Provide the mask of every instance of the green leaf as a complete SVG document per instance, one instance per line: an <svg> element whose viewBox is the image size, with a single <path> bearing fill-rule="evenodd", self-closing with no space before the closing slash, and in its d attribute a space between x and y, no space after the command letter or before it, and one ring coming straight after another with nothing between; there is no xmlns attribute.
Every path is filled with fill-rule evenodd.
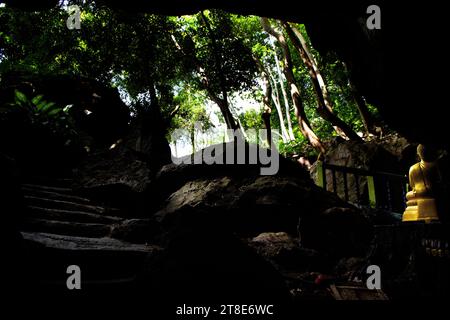
<svg viewBox="0 0 450 320"><path fill-rule="evenodd" d="M39 95L37 96L32 99L32 103L37 106L41 101L43 97L43 95Z"/></svg>
<svg viewBox="0 0 450 320"><path fill-rule="evenodd" d="M43 106L40 107L40 110L43 112L51 111L56 104L53 102L45 102Z"/></svg>
<svg viewBox="0 0 450 320"><path fill-rule="evenodd" d="M58 108L56 109L54 109L49 112L48 115L51 116L57 115L58 113L62 112L62 109Z"/></svg>
<svg viewBox="0 0 450 320"><path fill-rule="evenodd" d="M43 111L41 110L45 107L46 103L47 102L43 101L41 102L36 104L35 106L38 111Z"/></svg>
<svg viewBox="0 0 450 320"><path fill-rule="evenodd" d="M18 104L26 103L28 100L25 94L24 94L18 90L15 90L15 99Z"/></svg>

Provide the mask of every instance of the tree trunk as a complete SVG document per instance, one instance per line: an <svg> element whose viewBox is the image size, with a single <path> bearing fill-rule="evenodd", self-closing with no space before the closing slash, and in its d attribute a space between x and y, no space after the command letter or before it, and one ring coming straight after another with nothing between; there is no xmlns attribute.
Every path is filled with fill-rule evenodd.
<svg viewBox="0 0 450 320"><path fill-rule="evenodd" d="M193 155L196 151L195 144L195 127L194 125L191 129L191 135L190 135L192 147L192 153Z"/></svg>
<svg viewBox="0 0 450 320"><path fill-rule="evenodd" d="M285 89L283 76L280 68L278 56L276 52L276 48L272 41L271 44L274 52L274 56L276 67L278 77L279 81L278 82L281 88L282 93L285 107L286 118L287 120L289 137L291 141L295 140L295 137L293 131L291 118L290 113L290 107L288 97ZM278 83L274 80L275 86Z"/></svg>
<svg viewBox="0 0 450 320"><path fill-rule="evenodd" d="M257 56L253 56L254 61L255 61L257 66L261 73L261 75L265 89L265 94L263 99L264 109L263 115L262 115L266 128L271 128L270 121L271 110L270 100L272 99L274 104L276 108L279 119L282 139L285 143L290 140L286 129L282 112L280 103L278 97L277 89L275 86L275 97L273 93L274 92L273 87L270 81L271 76L268 70L264 66ZM271 141L271 140L268 135L268 140ZM270 136L272 136L271 131ZM269 142L269 146L271 145Z"/></svg>
<svg viewBox="0 0 450 320"><path fill-rule="evenodd" d="M223 116L228 129L231 129L236 130L239 128L230 110L228 102L223 99L218 97L214 94L209 91L211 90L206 90L208 91L208 95L210 98L212 100L217 104Z"/></svg>
<svg viewBox="0 0 450 320"><path fill-rule="evenodd" d="M174 147L174 151L175 155L174 155L177 159L178 155L177 142L177 140L174 140L173 143Z"/></svg>
<svg viewBox="0 0 450 320"><path fill-rule="evenodd" d="M224 101L213 92L210 87L210 82L207 77L203 76L201 80L203 87L207 92L209 97L213 102L217 104L223 116L227 126L227 128L231 129L236 130L238 127L229 109L226 92L223 97L227 99ZM192 60L199 74L202 74L203 67L202 66L195 56L192 56ZM172 39L177 49L186 54L186 53L179 43L176 40L172 35Z"/></svg>
<svg viewBox="0 0 450 320"><path fill-rule="evenodd" d="M280 125L282 122L281 128L284 142L295 140L295 138L291 137L288 131L285 126L283 113L281 104L280 100L280 96L278 88L278 84L274 77L270 74L270 78L272 81L272 86L276 89L274 90L275 94L272 94L272 100L274 104L276 107L279 117ZM290 120L289 117L288 120Z"/></svg>
<svg viewBox="0 0 450 320"><path fill-rule="evenodd" d="M279 94L277 89L276 87L276 83L271 84L268 80L268 84L271 88L275 87L275 90L271 90L271 98L276 108L278 117L279 119L280 126L282 138L284 143L290 141L290 138L287 130L285 125L284 118L279 98ZM275 93L272 92L274 91Z"/></svg>
<svg viewBox="0 0 450 320"><path fill-rule="evenodd" d="M349 82L351 93L354 100L358 109L360 115L366 131L369 134L377 135L377 127L373 118L367 106L365 101L356 88L351 82Z"/></svg>
<svg viewBox="0 0 450 320"><path fill-rule="evenodd" d="M378 135L382 133L382 128L380 124L375 120L370 112L364 99L360 94L356 86L352 83L351 79L348 79L348 82L352 96L357 106L360 115L366 130L370 134ZM347 65L343 63L345 70L348 75Z"/></svg>
<svg viewBox="0 0 450 320"><path fill-rule="evenodd" d="M378 135L382 132L382 128L376 125L372 115L370 112L364 99L359 93L349 79L347 84L350 89L350 95L349 99L351 99L356 105L359 114L361 119L364 126L365 133L368 137L369 134ZM348 95L346 91L347 87L341 84L339 84L341 95Z"/></svg>
<svg viewBox="0 0 450 320"><path fill-rule="evenodd" d="M248 138L244 128L238 116L234 117L236 120L239 132L239 135L242 139L243 137L245 141L248 141Z"/></svg>
<svg viewBox="0 0 450 320"><path fill-rule="evenodd" d="M290 112L290 107L288 97L284 86L284 82L280 80L280 84L282 92L283 98L285 105L285 111L287 120L289 136L291 141L295 140L295 136L293 130Z"/></svg>
<svg viewBox="0 0 450 320"><path fill-rule="evenodd" d="M314 58L310 52L304 39L300 32L295 27L291 27L288 23L282 23L287 33L293 44L298 51L302 60L307 68L311 78L318 102L318 112L320 116L331 123L338 134L342 137L357 141L363 141L350 126L333 113L332 103L330 98L323 78L315 62Z"/></svg>
<svg viewBox="0 0 450 320"><path fill-rule="evenodd" d="M267 135L266 133L267 143L269 147L270 148L272 144L272 135L270 118L271 116L271 112L270 99L272 95L272 88L269 81L268 76L262 64L259 60L259 59L255 57L256 58L257 66L259 67L262 74L263 80L265 87L265 92L263 100L264 109L262 114L262 118L266 129Z"/></svg>
<svg viewBox="0 0 450 320"><path fill-rule="evenodd" d="M237 130L239 127L236 122L229 108L228 97L226 82L222 68L222 63L220 55L217 48L216 40L213 33L209 22L203 11L201 11L200 14L203 22L208 31L212 44L215 63L215 67L217 68L219 76L220 87L222 92L222 98L216 97L215 100L220 101L219 107L224 117L228 129ZM211 89L207 91L211 94Z"/></svg>
<svg viewBox="0 0 450 320"><path fill-rule="evenodd" d="M278 42L283 50L284 68L283 70L290 89L290 91L295 110L296 117L298 121L301 132L314 148L321 153L326 152L320 140L312 129L307 118L300 96L300 92L297 86L292 69L292 60L286 40L283 35L272 28L267 18L261 18L261 22L262 26L266 32L274 37Z"/></svg>

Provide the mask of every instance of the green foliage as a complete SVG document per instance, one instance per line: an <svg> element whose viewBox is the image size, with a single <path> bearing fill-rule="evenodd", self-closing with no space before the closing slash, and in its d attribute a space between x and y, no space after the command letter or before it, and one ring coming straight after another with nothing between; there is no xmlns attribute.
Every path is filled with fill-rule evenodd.
<svg viewBox="0 0 450 320"><path fill-rule="evenodd" d="M0 36L0 44L2 44L2 54L5 58L0 63L0 71L5 72L9 70L32 72L38 74L56 73L63 74L71 74L98 80L108 85L112 83L125 89L130 97L136 99L139 94L148 92L151 86L155 88L172 83L174 78L177 78L179 56L171 38L172 26L169 17L145 14L133 14L112 10L106 7L96 7L93 2L81 6L82 29L78 30L70 30L64 25L69 13L58 8L40 12L21 12L10 8L0 11L0 23L5 29Z"/></svg>
<svg viewBox="0 0 450 320"><path fill-rule="evenodd" d="M174 98L174 102L179 110L172 116L167 137L171 141L171 133L176 129L185 129L191 132L194 130L196 125L200 125L205 130L211 129L212 125L209 115L204 106L206 102L206 96L200 91L193 90L190 86L184 86Z"/></svg>
<svg viewBox="0 0 450 320"><path fill-rule="evenodd" d="M260 73L253 59L258 58L272 78L274 88L284 88L289 92L285 79L278 76L277 67L284 67L281 60L277 66L275 56L281 59L282 50L261 27L259 17L234 15L217 10L206 11L190 16L172 17L116 11L90 1L81 5L81 30L68 30L64 24L69 14L61 8L38 12L23 12L8 7L0 10L0 75L13 72L41 75L52 73L76 75L93 79L120 88L129 101L130 107L134 113L145 112L154 100L158 101L161 112L169 127L168 133L177 128L186 128L192 131L196 122L200 122L205 130L212 126L209 112L206 107L211 94L223 99L225 92L228 96L248 94L262 106L264 91L261 85ZM324 76L336 114L356 131L363 131L363 126L349 82L348 71L335 54L320 55L312 46L305 25L295 25L304 36ZM16 92L14 104L0 107L0 116L21 110L32 125L44 127L67 140L71 140L75 132L70 118L65 110L39 96L29 98L20 92ZM321 139L331 138L336 134L331 125L317 114L317 102L309 74L298 54L286 36L292 54L294 75L301 90L301 96L307 116L313 129ZM307 153L313 155L313 149L308 146L297 125L291 100L288 96L289 114L293 124L294 140L281 146L281 152L287 154ZM259 110L241 110L236 106L240 121L245 129L259 129L264 127ZM272 100L271 126L276 129L281 126ZM275 21L270 22L281 33L283 28ZM377 117L376 107L369 105L369 110ZM280 93L281 104L284 109L283 98Z"/></svg>
<svg viewBox="0 0 450 320"><path fill-rule="evenodd" d="M261 112L253 109L251 109L239 115L239 119L241 123L243 128L246 130L251 129L258 130L265 129L264 124L262 119Z"/></svg>
<svg viewBox="0 0 450 320"><path fill-rule="evenodd" d="M298 154L299 151L304 149L307 145L306 139L299 139L297 140L292 141L285 143L281 142L279 146L278 145L279 151L279 153L285 156L292 156Z"/></svg>
<svg viewBox="0 0 450 320"><path fill-rule="evenodd" d="M204 89L203 80L207 79L211 93L217 96L221 96L225 90L228 93L235 91L244 91L253 87L255 83L256 67L252 58L251 53L244 44L242 38L238 37L233 31L230 15L220 11L214 10L198 14L193 17L182 17L178 21L181 30L180 34L183 38L183 47L187 56L188 62L191 67L201 66L202 70L199 74L195 68L191 69L194 82L199 90Z"/></svg>
<svg viewBox="0 0 450 320"><path fill-rule="evenodd" d="M37 95L30 99L25 94L18 90L15 90L14 95L14 101L7 104L0 111L0 122L5 121L10 121L16 113L22 120L22 124L28 126L32 130L45 131L62 140L65 145L69 145L74 142L78 134L74 127L72 119L68 112L68 108L62 108L58 106L53 102L50 102L44 99L43 95Z"/></svg>

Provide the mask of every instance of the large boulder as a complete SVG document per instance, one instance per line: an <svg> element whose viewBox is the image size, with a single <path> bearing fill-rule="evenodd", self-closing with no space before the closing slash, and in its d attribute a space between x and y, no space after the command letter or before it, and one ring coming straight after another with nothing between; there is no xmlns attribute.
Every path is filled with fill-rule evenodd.
<svg viewBox="0 0 450 320"><path fill-rule="evenodd" d="M77 191L81 193L86 194L108 205L129 209L134 211L138 210L143 192L147 187L151 180L152 173L145 159L141 155L126 148L118 148L110 149L91 154L74 170L74 186Z"/></svg>
<svg viewBox="0 0 450 320"><path fill-rule="evenodd" d="M158 201L149 201L145 193L154 177L161 167L170 162L170 147L164 135L159 112L157 106L151 106L149 111L145 114L133 119L129 133L114 143L111 147L98 150L89 154L79 166L74 170L76 187L82 191L105 202L109 202L114 205L128 208L145 214L144 203L154 203Z"/></svg>
<svg viewBox="0 0 450 320"><path fill-rule="evenodd" d="M150 181L150 171L146 163L138 154L126 149L115 149L107 151L95 153L90 156L74 171L77 181L83 188L88 189L100 188L105 186L116 185L120 184L135 192L141 192L145 190L146 186Z"/></svg>
<svg viewBox="0 0 450 320"><path fill-rule="evenodd" d="M251 163L249 159L249 154L254 154L261 151L267 154L269 154L267 149L261 148L256 145L241 142L235 143L230 142L221 144L212 145L186 157L173 159L173 163L163 166L156 175L148 189L148 197L159 199L153 203L158 205L176 191L188 182L198 179L211 179L220 178L226 176L240 179L252 177L253 178L260 176L263 168L273 168L275 175L290 176L313 183L307 171L297 163L289 160L281 156L276 152L270 154L273 164L262 163L260 156L255 163ZM245 147L246 156L242 164L237 164L227 163L227 154L236 154L236 150L244 150ZM223 164L214 164L205 163L204 158L213 153L215 157L223 159ZM194 164L194 159L202 159L198 163Z"/></svg>
<svg viewBox="0 0 450 320"><path fill-rule="evenodd" d="M251 164L247 157L242 164L210 164L200 161L196 164L169 165L162 168L150 185L148 198L163 200L155 215L156 219L161 222L164 227L168 229L185 224L199 224L232 231L244 236L253 237L264 232L287 232L294 235L297 233L297 225L300 217L319 214L330 207L350 207L336 195L325 191L315 185L305 170L298 164L276 154L279 158L275 161L279 167L275 175L261 175L262 163ZM204 155L209 153L219 145L215 145L204 149L189 157L193 158L204 159ZM241 146L228 143L220 151L217 155L222 156L230 152L230 148L235 148L234 155ZM248 151L257 146L245 144Z"/></svg>
<svg viewBox="0 0 450 320"><path fill-rule="evenodd" d="M231 230L243 235L254 236L263 232L287 232L291 234L296 234L299 217L318 214L328 208L336 206L347 207L345 203L336 196L321 189L308 180L306 181L294 177L270 176L261 176L250 178L225 177L211 179L205 178L188 182L168 198L163 207L154 215L165 227L170 228L183 224L207 224L212 227Z"/></svg>

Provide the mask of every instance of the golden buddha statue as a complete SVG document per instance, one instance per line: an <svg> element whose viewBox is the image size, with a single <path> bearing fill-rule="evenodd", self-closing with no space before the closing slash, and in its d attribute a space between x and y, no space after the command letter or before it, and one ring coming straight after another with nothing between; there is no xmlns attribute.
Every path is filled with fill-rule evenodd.
<svg viewBox="0 0 450 320"><path fill-rule="evenodd" d="M412 190L406 194L407 203L407 207L403 215L402 221L423 221L427 222L439 220L436 198L436 189L441 181L439 166L437 161L438 155L437 151L433 148L427 147L421 144L417 148L417 153L421 160L410 168L409 175L409 181Z"/></svg>

